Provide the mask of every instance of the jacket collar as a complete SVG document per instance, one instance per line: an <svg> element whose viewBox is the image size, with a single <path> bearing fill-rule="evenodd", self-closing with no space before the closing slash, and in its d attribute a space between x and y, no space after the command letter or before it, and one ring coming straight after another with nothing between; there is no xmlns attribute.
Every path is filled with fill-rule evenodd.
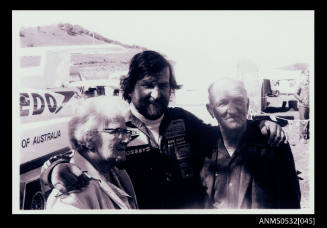
<svg viewBox="0 0 327 228"><path fill-rule="evenodd" d="M105 177L95 169L93 165L81 155L77 152L72 152L74 153L72 159L71 158L71 163L76 164L82 171L87 172L86 175L93 179L100 180L102 188L104 183L105 184L106 184L112 192L120 197L132 197L129 195L123 190L119 188L113 184L107 181ZM114 172L113 173L116 177L118 174L116 169L118 169L115 167L113 168L112 168L110 172ZM110 194L108 194L111 198L116 197Z"/></svg>
<svg viewBox="0 0 327 228"><path fill-rule="evenodd" d="M154 137L153 135L149 129L147 129L146 125L142 120L144 117L136 110L135 106L131 103L130 104L130 115L126 125L129 126L130 126L132 125L136 127L142 132L146 135L148 136L149 142L151 145L152 146L156 148L160 148L160 144L159 146L155 139L154 141ZM163 128L163 124L167 122L167 118L168 112L165 108L163 116L160 117L161 121L159 128L159 135L162 135ZM165 127L167 127L167 124L165 124ZM151 120L146 120L149 121Z"/></svg>
<svg viewBox="0 0 327 228"><path fill-rule="evenodd" d="M134 105L130 104L130 113L129 118L127 121L127 125L129 125L131 124L143 131L142 132L147 134L147 133L144 129L144 124L141 119L143 118L138 118L139 115L141 115L136 109ZM167 127L171 118L169 110L169 108L165 108L164 111L164 113L162 117L160 117L161 119L161 123L159 127L159 132L161 136L162 134Z"/></svg>

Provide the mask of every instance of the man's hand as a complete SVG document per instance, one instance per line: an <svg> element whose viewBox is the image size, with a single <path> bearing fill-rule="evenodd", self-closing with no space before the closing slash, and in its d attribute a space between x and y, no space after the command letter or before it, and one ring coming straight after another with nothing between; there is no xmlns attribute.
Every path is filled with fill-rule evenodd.
<svg viewBox="0 0 327 228"><path fill-rule="evenodd" d="M75 165L71 163L60 163L53 168L51 175L51 182L54 187L58 190L63 193L66 193L70 191L79 189L88 185L89 181L89 178Z"/></svg>
<svg viewBox="0 0 327 228"><path fill-rule="evenodd" d="M286 133L282 128L282 127L277 124L274 122L266 120L262 120L259 125L259 127L261 131L262 134L268 137L269 137L268 142L269 145L272 146L279 146L283 141L286 145L288 142L288 137Z"/></svg>

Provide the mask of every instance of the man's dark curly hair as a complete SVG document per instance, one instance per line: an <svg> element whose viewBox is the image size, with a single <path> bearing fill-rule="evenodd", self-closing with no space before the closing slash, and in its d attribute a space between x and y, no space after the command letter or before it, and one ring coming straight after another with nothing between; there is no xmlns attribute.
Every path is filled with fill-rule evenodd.
<svg viewBox="0 0 327 228"><path fill-rule="evenodd" d="M178 85L175 78L171 64L160 54L158 52L147 50L149 51L144 51L135 55L131 60L127 77L123 78L121 81L121 88L123 92L123 98L129 102L131 102L131 98L129 94L134 91L135 85L138 81L142 79L147 75L155 76L162 71L165 67L169 67L170 78L169 76L170 87L173 93L175 89L180 89L182 85Z"/></svg>

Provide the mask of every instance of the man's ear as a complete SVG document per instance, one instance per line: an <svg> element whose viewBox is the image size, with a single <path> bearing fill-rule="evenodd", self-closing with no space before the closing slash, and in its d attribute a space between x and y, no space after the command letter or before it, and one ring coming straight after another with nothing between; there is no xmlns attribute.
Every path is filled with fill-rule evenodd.
<svg viewBox="0 0 327 228"><path fill-rule="evenodd" d="M207 111L208 111L212 118L216 118L215 117L213 113L212 106L210 104L206 104Z"/></svg>

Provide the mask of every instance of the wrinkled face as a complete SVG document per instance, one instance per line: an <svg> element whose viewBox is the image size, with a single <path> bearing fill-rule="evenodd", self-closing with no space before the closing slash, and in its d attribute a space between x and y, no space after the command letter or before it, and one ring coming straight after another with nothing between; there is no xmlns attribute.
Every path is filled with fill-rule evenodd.
<svg viewBox="0 0 327 228"><path fill-rule="evenodd" d="M119 155L120 156L124 156L125 151L128 141L128 139L121 134L115 134L104 132L100 132L102 131L104 127L99 128L99 132L96 144L97 144L97 151L98 159L103 161L114 162L115 162ZM122 120L118 121L111 121L105 128L113 128L111 129L121 128L126 129L125 122Z"/></svg>
<svg viewBox="0 0 327 228"><path fill-rule="evenodd" d="M209 112L212 116L216 118L221 127L227 130L236 130L242 128L246 125L246 120L248 109L248 100L246 95L240 87L234 86L228 88L216 87L211 88L210 99L210 103L207 107Z"/></svg>
<svg viewBox="0 0 327 228"><path fill-rule="evenodd" d="M164 109L168 107L170 95L170 88L169 79L170 75L168 66L159 73L160 74L154 75L147 75L136 83L134 90L130 95L131 97L131 101L134 105L140 114L142 114L146 118L152 120L158 119L163 113Z"/></svg>

